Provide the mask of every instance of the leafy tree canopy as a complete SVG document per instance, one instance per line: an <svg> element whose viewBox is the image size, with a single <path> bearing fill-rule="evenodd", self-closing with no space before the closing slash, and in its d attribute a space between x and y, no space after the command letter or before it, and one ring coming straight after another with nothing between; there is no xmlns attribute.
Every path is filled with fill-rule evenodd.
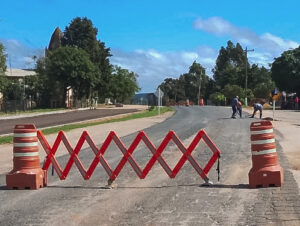
<svg viewBox="0 0 300 226"><path fill-rule="evenodd" d="M0 92L3 93L4 93L8 85L10 84L8 78L7 80L7 76L6 76L2 74L2 76L0 73Z"/></svg>
<svg viewBox="0 0 300 226"><path fill-rule="evenodd" d="M222 105L226 105L226 97L224 96L225 95L219 92L215 92L215 93L210 94L209 98L212 102L213 103L218 106Z"/></svg>
<svg viewBox="0 0 300 226"><path fill-rule="evenodd" d="M109 83L111 72L111 66L109 61L110 53L110 49L105 47L105 43L97 39L98 29L93 26L92 21L85 17L82 18L78 17L72 20L69 26L65 27L64 36L62 40L62 46L71 46L83 49L87 52L91 60L101 73L98 74L99 78L97 86L100 96L104 95L108 92L108 88L105 84Z"/></svg>
<svg viewBox="0 0 300 226"><path fill-rule="evenodd" d="M229 104L234 97L239 96L239 99L242 101L243 100L245 96L245 92L244 91L241 87L237 85L232 85L228 84L224 86L223 93L227 100L227 104L228 102Z"/></svg>
<svg viewBox="0 0 300 226"><path fill-rule="evenodd" d="M165 100L163 101L174 101L176 102L187 99L185 97L185 95L184 88L182 83L177 79L170 78L166 78L163 83L160 84L159 87L164 93L163 99Z"/></svg>
<svg viewBox="0 0 300 226"><path fill-rule="evenodd" d="M204 97L209 96L210 92L207 88L209 83L211 89L213 86L211 79L207 76L205 72L205 68L200 64L195 61L189 68L189 72L179 76L179 79L175 79L169 78L165 79L163 83L159 86L164 93L164 99L170 101L174 101L176 102L186 100L187 98L191 101L197 103L199 98L199 86L200 88L200 98Z"/></svg>
<svg viewBox="0 0 300 226"><path fill-rule="evenodd" d="M261 98L268 99L269 97L270 92L275 88L275 84L272 80L270 70L269 70L264 67L258 67L258 65L257 64L253 64L249 70L248 77L248 86L251 90L252 88L253 93L256 98Z"/></svg>
<svg viewBox="0 0 300 226"><path fill-rule="evenodd" d="M298 48L291 50L286 51L282 53L280 57L276 58L271 67L271 76L275 83L277 87L281 90L283 90L289 92L296 92L300 95L300 45Z"/></svg>
<svg viewBox="0 0 300 226"><path fill-rule="evenodd" d="M137 83L137 79L138 75L134 73L122 68L118 66L114 66L111 81L109 85L109 92L106 96L110 96L118 102L122 102L123 103L134 96L135 92L139 91L139 87Z"/></svg>
<svg viewBox="0 0 300 226"><path fill-rule="evenodd" d="M213 70L213 76L218 86L219 85L222 89L227 84L234 84L243 87L245 79L245 54L243 50L241 45L238 43L235 45L230 41L227 42L227 48L221 47L219 54L217 58L215 67Z"/></svg>
<svg viewBox="0 0 300 226"><path fill-rule="evenodd" d="M79 48L72 47L66 46L68 47L61 47L50 53L46 61L46 72L49 77L54 81L59 81L62 87L65 92L69 86L73 89L74 94L76 98L80 99L83 97L89 97L91 89L96 85L98 80L97 73L98 73L97 69L94 65L90 60L89 55L83 50Z"/></svg>
<svg viewBox="0 0 300 226"><path fill-rule="evenodd" d="M6 55L4 53L4 47L2 43L0 41L0 75L4 75L7 67L6 66Z"/></svg>

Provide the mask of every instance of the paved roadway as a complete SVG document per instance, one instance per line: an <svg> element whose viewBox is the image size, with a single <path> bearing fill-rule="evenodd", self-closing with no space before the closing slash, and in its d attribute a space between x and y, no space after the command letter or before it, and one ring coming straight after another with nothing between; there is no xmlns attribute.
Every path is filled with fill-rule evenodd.
<svg viewBox="0 0 300 226"><path fill-rule="evenodd" d="M24 118L20 117L21 118L14 118L14 117L6 119L0 119L0 135L12 133L15 125L27 123L26 124L34 123L38 129L47 127L65 124L81 121L101 118L109 116L113 116L123 114L130 113L139 111L136 109L128 109L122 108L118 109L114 108L110 109L101 109L83 110L79 110L64 112L57 114L45 114L36 116L32 116Z"/></svg>
<svg viewBox="0 0 300 226"><path fill-rule="evenodd" d="M98 167L89 181L84 181L74 165L66 181L59 181L56 176L49 175L49 187L37 190L5 190L5 174L0 177L0 225L166 225L300 225L300 203L298 189L280 145L276 143L280 163L284 170L284 185L280 188L248 189L248 173L251 167L250 140L249 126L254 119L245 118L241 119L230 119L231 112L229 108L207 106L203 107L194 107L177 107L175 115L163 122L145 130L150 140L158 146L169 130L174 130L186 146L190 144L194 135L198 130L203 128L221 151L221 181L217 182L216 165L208 175L215 185L208 187L200 186L203 182L188 162L186 163L175 179L169 179L159 165L155 164L150 173L144 180L138 179L128 162L116 181L118 185L115 189L105 189L107 175L101 166ZM145 150L145 146L141 144L133 154L139 165L144 165L151 157L150 152ZM171 144L162 155L172 168L181 156ZM210 152L201 143L194 152L193 157L203 165L207 159ZM106 152L104 156L113 167L121 158L121 153L113 147ZM85 149L78 155L87 169L93 158L90 150ZM132 134L120 139L128 148L136 134ZM68 161L67 156L58 158L58 162L63 165Z"/></svg>

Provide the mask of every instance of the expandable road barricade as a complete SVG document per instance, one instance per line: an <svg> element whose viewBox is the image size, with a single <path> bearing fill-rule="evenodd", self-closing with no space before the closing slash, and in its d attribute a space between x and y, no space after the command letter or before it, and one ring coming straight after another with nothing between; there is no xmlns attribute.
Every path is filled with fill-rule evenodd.
<svg viewBox="0 0 300 226"><path fill-rule="evenodd" d="M16 125L14 129L13 148L13 170L6 175L6 183L8 189L37 189L47 185L47 173L40 168L40 161L39 156L37 132L36 127L32 124L27 124L25 125Z"/></svg>
<svg viewBox="0 0 300 226"><path fill-rule="evenodd" d="M86 131L83 132L75 148L73 149L68 140L64 132L60 131L52 147L49 144L41 131L38 131L38 137L42 146L47 154L46 160L43 167L44 170L48 170L51 163L61 180L65 180L74 163L85 180L89 179L97 166L100 163L108 175L109 176L108 185L110 185L117 177L127 162L129 163L139 178L144 179L147 175L157 160L170 178L174 178L180 170L187 160L206 183L204 184L211 184L207 175L209 171L217 159L220 158L220 151L208 136L204 130L200 130L197 134L188 148L185 147L177 136L174 131L169 131L157 149L142 130L140 131L129 147L127 149L115 132L111 131L100 148L97 147L89 135ZM212 156L203 169L193 157L192 153L200 141L202 138L212 152ZM161 155L171 140L175 144L182 153L182 156L173 169L171 169ZM135 160L133 154L140 142L144 142L145 146L148 148L152 155L151 159L149 160L144 169L141 169ZM114 171L104 157L106 151L112 142L116 143L116 146L121 152L123 156ZM85 141L89 145L95 156L95 157L88 169L86 170L79 158L78 155ZM55 158L55 154L61 142L64 144L69 153L70 157L63 171Z"/></svg>
<svg viewBox="0 0 300 226"><path fill-rule="evenodd" d="M250 127L251 135L251 141L252 163L252 167L249 173L249 184L250 188L265 187L280 187L283 182L283 171L281 167L278 162L276 149L275 138L273 131L273 127L271 121L252 122Z"/></svg>

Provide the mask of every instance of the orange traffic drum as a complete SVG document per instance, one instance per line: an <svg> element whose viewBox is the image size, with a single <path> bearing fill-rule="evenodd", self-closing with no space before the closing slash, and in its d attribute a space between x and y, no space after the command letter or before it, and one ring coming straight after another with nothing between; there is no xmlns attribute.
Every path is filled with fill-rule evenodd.
<svg viewBox="0 0 300 226"><path fill-rule="evenodd" d="M38 144L37 131L36 127L32 124L27 124L25 125L16 125L14 129L13 148L13 170L6 175L6 181L8 189L37 189L41 187L46 186L47 180L46 172L40 168L40 164Z"/></svg>
<svg viewBox="0 0 300 226"><path fill-rule="evenodd" d="M252 167L249 173L249 184L251 188L277 186L281 186L283 179L283 174L282 169L278 162L278 158L277 156L275 138L273 130L273 124L269 121L252 122L250 127L251 135L251 143L252 163Z"/></svg>

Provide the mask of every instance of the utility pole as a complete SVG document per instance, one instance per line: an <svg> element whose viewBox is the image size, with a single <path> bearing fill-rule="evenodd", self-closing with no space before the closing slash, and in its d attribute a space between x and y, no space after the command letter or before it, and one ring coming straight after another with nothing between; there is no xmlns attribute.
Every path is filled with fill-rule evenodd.
<svg viewBox="0 0 300 226"><path fill-rule="evenodd" d="M205 71L205 68L201 68L201 71L199 76L198 87L198 105L200 105L200 97L201 85L202 75L203 71ZM196 72L194 72L195 74L196 76ZM205 72L203 73L205 74Z"/></svg>
<svg viewBox="0 0 300 226"><path fill-rule="evenodd" d="M199 84L198 97L198 105L200 105L200 96L201 82L201 75L200 73Z"/></svg>
<svg viewBox="0 0 300 226"><path fill-rule="evenodd" d="M247 75L247 64L248 66L247 53L249 52L253 52L254 50L255 49L248 50L246 46L246 49L244 50L245 54L245 69L246 67L245 72L245 95L246 95L245 99L245 103L246 107L248 105L247 100L247 78L248 80Z"/></svg>
<svg viewBox="0 0 300 226"><path fill-rule="evenodd" d="M198 88L198 105L200 105L200 97L201 85L202 75L203 69L205 72L205 68L201 68L201 72L199 76L199 80L198 83L199 81Z"/></svg>

